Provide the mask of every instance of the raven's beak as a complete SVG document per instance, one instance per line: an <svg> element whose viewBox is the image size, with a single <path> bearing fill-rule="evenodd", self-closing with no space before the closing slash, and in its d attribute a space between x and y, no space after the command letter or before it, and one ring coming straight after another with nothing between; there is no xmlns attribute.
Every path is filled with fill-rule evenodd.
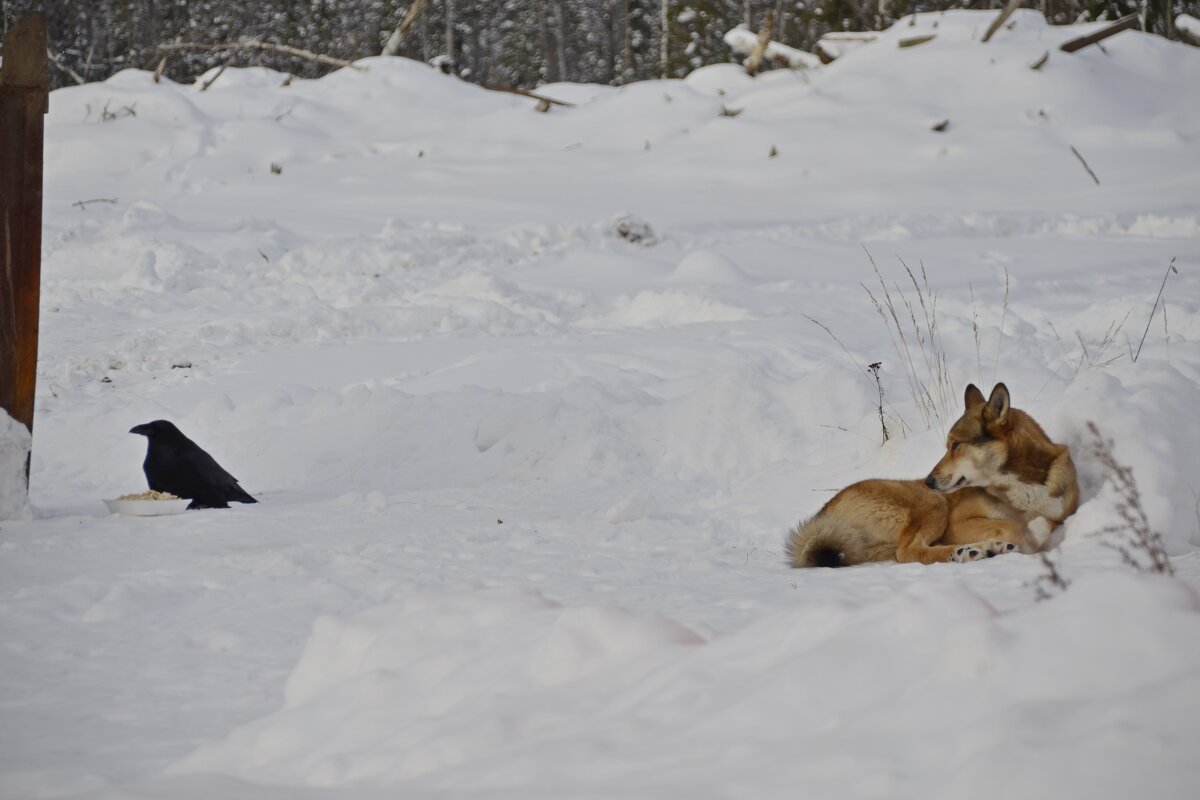
<svg viewBox="0 0 1200 800"><path fill-rule="evenodd" d="M150 433L149 425L145 424L141 424L143 425L138 425L130 429L129 433L141 435L149 437Z"/></svg>

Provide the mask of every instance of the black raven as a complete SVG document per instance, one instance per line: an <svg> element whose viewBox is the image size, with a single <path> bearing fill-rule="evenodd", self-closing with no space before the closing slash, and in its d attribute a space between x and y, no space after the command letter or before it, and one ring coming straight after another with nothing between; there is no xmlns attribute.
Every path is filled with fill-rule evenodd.
<svg viewBox="0 0 1200 800"><path fill-rule="evenodd" d="M210 455L189 439L171 421L157 420L133 427L129 432L146 436L149 442L143 468L151 490L171 493L179 497L192 500L187 509L216 508L228 508L228 502L256 503L258 501L240 487L237 480L220 466Z"/></svg>

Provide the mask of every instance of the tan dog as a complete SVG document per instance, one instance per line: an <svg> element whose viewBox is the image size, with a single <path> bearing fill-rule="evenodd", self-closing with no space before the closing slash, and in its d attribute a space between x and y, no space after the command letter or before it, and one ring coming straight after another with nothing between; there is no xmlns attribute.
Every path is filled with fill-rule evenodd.
<svg viewBox="0 0 1200 800"><path fill-rule="evenodd" d="M927 477L925 484L936 491L949 492L965 487L979 487L1020 511L1038 549L1045 545L1053 530L1077 509L1079 493L1075 469L1067 446L1053 443L1038 424L1026 413L1010 406L1010 395L1004 384L998 383L986 401L977 386L969 385L964 396L966 410L951 428L947 438L947 452Z"/></svg>
<svg viewBox="0 0 1200 800"><path fill-rule="evenodd" d="M840 567L874 561L892 561L930 563L950 561L967 562L1017 550L1030 551L1022 514L1007 503L981 489L967 488L945 494L935 491L918 480L863 480L840 491L813 517L791 529L784 545L791 567Z"/></svg>

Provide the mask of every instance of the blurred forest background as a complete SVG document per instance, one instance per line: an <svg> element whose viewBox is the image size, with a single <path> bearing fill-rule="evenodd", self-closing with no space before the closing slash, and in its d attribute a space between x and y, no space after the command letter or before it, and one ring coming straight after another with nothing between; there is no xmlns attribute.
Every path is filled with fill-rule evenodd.
<svg viewBox="0 0 1200 800"><path fill-rule="evenodd" d="M76 82L102 80L125 68L156 69L165 54L158 46L173 43L221 44L253 41L286 45L348 61L387 52L429 62L435 60L467 80L494 86L532 88L542 83L564 81L618 84L658 77L681 77L697 67L736 59L722 35L739 24L758 32L771 16L773 40L809 52L826 32L881 30L907 14L958 8L1000 9L1003 0L569 0L0 0L0 27L4 30L29 9L44 11L48 17L55 87ZM1030 0L1024 5L1042 11L1054 25L1141 13L1146 30L1177 39L1172 22L1179 13L1200 16L1200 0ZM164 74L183 82L227 61L234 66L262 65L302 77L315 77L332 69L329 65L270 50L187 50L170 50ZM410 26L398 36L407 15Z"/></svg>

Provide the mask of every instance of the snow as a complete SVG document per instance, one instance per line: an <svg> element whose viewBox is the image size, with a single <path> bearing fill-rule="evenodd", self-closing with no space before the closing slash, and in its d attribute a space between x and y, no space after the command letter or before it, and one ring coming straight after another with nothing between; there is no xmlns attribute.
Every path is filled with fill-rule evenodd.
<svg viewBox="0 0 1200 800"><path fill-rule="evenodd" d="M1176 28L1181 31L1188 33L1194 38L1200 39L1200 19L1186 14L1180 14L1176 16L1174 23Z"/></svg>
<svg viewBox="0 0 1200 800"><path fill-rule="evenodd" d="M11 417L4 409L0 409L0 520L4 520L29 517L31 513L27 497L25 473L31 448L31 438L28 428Z"/></svg>
<svg viewBox="0 0 1200 800"><path fill-rule="evenodd" d="M794 69L817 67L821 65L820 59L813 54L770 40L764 50L764 57L769 61L780 63ZM749 55L757 48L759 35L742 25L740 25L724 33L723 40L731 49L738 53Z"/></svg>
<svg viewBox="0 0 1200 800"><path fill-rule="evenodd" d="M551 797L572 792L579 775L591 775L603 797L668 787L677 796L876 796L904 792L906 770L923 775L946 774L935 796L959 797L968 792L999 798L1054 789L1127 795L1140 789L1156 796L1186 796L1187 771L1167 769L1149 781L1136 769L1125 775L1097 767L1094 758L1168 764L1187 762L1200 722L1174 704L1176 693L1200 690L1200 598L1185 587L1126 576L1082 580L1057 608L1047 604L1002 617L980 596L960 585L932 590L917 584L886 603L859 607L817 605L773 611L744 629L709 643L677 624L607 608L561 608L535 593L504 591L418 597L368 610L350 619L319 619L286 686L282 710L236 730L226 741L201 748L171 770L172 774L233 773L268 785L340 786L360 781L464 792L517 791L534 784ZM1028 758L1029 752L1057 752L1064 741L1079 748L1066 764ZM1090 698L1117 695L1136 701L1136 708L1096 706ZM1161 651L1162 636L1190 638L1174 653ZM1073 761L1080 762L1082 778L1063 780ZM328 731L318 744L297 731ZM785 744L789 759L760 743ZM1071 647L1055 646L1069 624ZM889 653L886 665L864 653ZM630 753L630 738L643 742Z"/></svg>
<svg viewBox="0 0 1200 800"><path fill-rule="evenodd" d="M816 44L816 49L823 53L831 60L835 60L844 56L848 53L870 44L877 38L878 34L874 32L840 32L832 31L823 35Z"/></svg>
<svg viewBox="0 0 1200 800"><path fill-rule="evenodd" d="M1017 11L1014 27L978 43L995 12L924 14L820 69L748 76L735 64L621 88L556 84L541 91L579 105L538 114L531 99L485 91L418 63L380 57L310 82L232 66L204 92L135 71L52 93L47 125L43 304L32 478L33 518L0 522L0 796L17 798L752 797L1188 797L1200 776L1191 756L1200 744L1200 425L1200 207L1200 83L1200 51L1132 30L1069 56L1055 48L1088 26L1048 27L1036 12ZM933 287L953 392L940 416L952 421L966 383L1006 382L1014 402L1073 450L1083 501L1054 557L1070 588L1036 603L1040 560L1019 554L974 564L883 564L845 570L787 570L781 553L785 530L854 479L924 476L944 451L944 421L925 428L887 331L861 286L879 286L865 247L894 293L910 285L898 257ZM109 516L100 500L143 488L144 440L127 429L158 417L172 419L260 499L259 505L149 519ZM1175 579L1134 573L1106 543L1120 498L1090 446L1093 420L1136 476L1146 514L1174 558ZM875 379L856 366L879 361L891 439L881 447ZM1177 259L1139 355L1133 360L1170 259ZM921 48L897 48L896 39L936 32ZM1070 152L1076 146L1102 181L1097 187Z"/></svg>

